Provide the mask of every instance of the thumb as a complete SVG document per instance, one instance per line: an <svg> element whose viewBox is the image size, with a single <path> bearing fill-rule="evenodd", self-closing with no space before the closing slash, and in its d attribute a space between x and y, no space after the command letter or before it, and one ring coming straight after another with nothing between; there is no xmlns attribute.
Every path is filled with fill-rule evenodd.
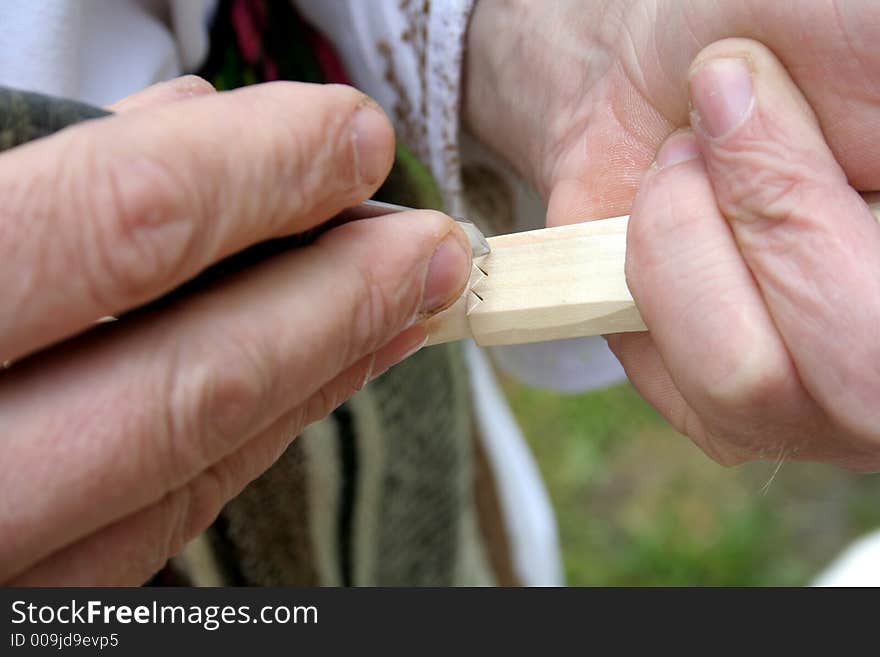
<svg viewBox="0 0 880 657"><path fill-rule="evenodd" d="M880 363L880 347L875 338L880 316L880 229L862 197L848 184L847 177L827 145L815 115L781 63L761 44L740 38L713 43L698 56L690 70L691 118L721 212L728 220L735 239L793 359L806 388L820 404L846 426L860 417L877 426L876 400L880 394L880 375L865 363Z"/></svg>

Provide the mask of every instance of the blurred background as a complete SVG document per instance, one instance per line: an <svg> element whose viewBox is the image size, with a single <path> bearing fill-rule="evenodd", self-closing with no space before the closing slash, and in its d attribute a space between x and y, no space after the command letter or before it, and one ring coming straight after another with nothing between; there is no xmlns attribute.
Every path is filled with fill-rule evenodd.
<svg viewBox="0 0 880 657"><path fill-rule="evenodd" d="M537 460L556 511L568 585L806 585L852 540L880 526L880 477L850 473L828 466L787 462L780 469L770 461L725 469L706 458L690 441L673 430L628 384L585 394L567 395L530 388L502 377L503 386Z"/></svg>

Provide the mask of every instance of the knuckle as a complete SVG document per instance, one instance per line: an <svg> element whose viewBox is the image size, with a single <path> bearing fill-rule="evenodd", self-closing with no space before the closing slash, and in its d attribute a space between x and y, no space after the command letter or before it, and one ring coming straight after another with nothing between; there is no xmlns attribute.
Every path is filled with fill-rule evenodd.
<svg viewBox="0 0 880 657"><path fill-rule="evenodd" d="M243 433L250 431L261 414L273 385L270 369L258 341L245 336L230 336L220 346L212 340L212 365L206 369L193 404L191 413L208 430L201 432L211 443L203 447L204 452L216 451L218 446L225 452L228 445L235 445Z"/></svg>
<svg viewBox="0 0 880 657"><path fill-rule="evenodd" d="M176 526L176 531L169 549L169 554L177 554L186 544L210 525L223 505L234 495L236 479L234 471L226 465L226 461L222 461L199 475L186 486L188 502Z"/></svg>
<svg viewBox="0 0 880 657"><path fill-rule="evenodd" d="M324 260L341 263L334 280L338 281L335 289L338 299L334 306L338 313L335 320L340 330L334 330L332 335L334 347L333 354L338 373L343 371L365 355L374 352L400 331L408 316L413 318L421 293L421 283L412 281L417 277L399 275L400 264L373 252L371 248L363 245L374 242L364 222L354 222L337 228L322 237L311 247L322 251ZM359 245L357 249L350 248L354 243Z"/></svg>
<svg viewBox="0 0 880 657"><path fill-rule="evenodd" d="M318 195L322 193L321 174L326 164L313 154L312 137L301 129L301 122L293 121L288 125L278 126L279 134L272 135L265 147L266 158L257 158L252 172L254 182L268 178L274 172L280 180L290 181L290 184L264 190L265 196L258 200L280 224L288 218L270 210L287 207L298 213L308 213L312 208ZM271 227L280 230L280 225Z"/></svg>
<svg viewBox="0 0 880 657"><path fill-rule="evenodd" d="M169 557L173 556L181 550L189 538L187 529L192 497L190 486L186 485L170 493L159 504L161 521L164 529L158 534L162 537L162 545L161 550L156 550L155 561L151 564L151 568L155 573L162 568Z"/></svg>
<svg viewBox="0 0 880 657"><path fill-rule="evenodd" d="M210 526L223 506L238 493L254 474L247 466L247 458L240 450L219 461L199 474L167 496L167 510L165 514L163 549L165 558L175 555L182 551L186 544ZM260 465L262 470L277 458L278 454L273 452Z"/></svg>
<svg viewBox="0 0 880 657"><path fill-rule="evenodd" d="M363 94L351 88L330 87L304 90L303 86L290 83L274 83L259 91L272 111L289 119L277 122L277 127L267 133L265 166L271 168L273 177L291 182L273 191L280 197L264 200L271 208L295 208L302 213L321 211L327 203L354 202L354 196L361 186L357 174L354 145L350 124L351 117ZM320 94L308 103L308 96L315 93ZM278 217L282 221L290 217Z"/></svg>
<svg viewBox="0 0 880 657"><path fill-rule="evenodd" d="M698 443L700 447L708 457L721 466L727 468L735 467L752 460L739 450L735 449L730 445L730 441L712 431L707 431L702 436Z"/></svg>
<svg viewBox="0 0 880 657"><path fill-rule="evenodd" d="M393 292L390 286L383 284L382 278L370 265L360 265L358 269L358 282L352 322L349 333L350 337L349 342L351 350L346 365L363 356L376 350L388 339L399 317L398 307L401 301L398 293Z"/></svg>
<svg viewBox="0 0 880 657"><path fill-rule="evenodd" d="M257 340L248 335L214 336L209 347L190 354L167 359L165 383L166 400L163 405L164 447L160 465L166 472L177 474L171 485L206 469L238 446L244 436L257 429L274 384L271 380L271 370Z"/></svg>
<svg viewBox="0 0 880 657"><path fill-rule="evenodd" d="M364 386L369 372L362 367L353 367L348 370L329 383L318 390L305 404L302 418L303 426L324 418L348 400Z"/></svg>
<svg viewBox="0 0 880 657"><path fill-rule="evenodd" d="M721 428L715 426L692 410L688 409L681 419L681 425L682 433L691 438L695 445L709 458L723 467L734 467L750 460L745 455L745 451L736 447L736 443L731 439L728 432Z"/></svg>
<svg viewBox="0 0 880 657"><path fill-rule="evenodd" d="M763 165L763 157L752 157L754 168L749 174L746 167L738 167L726 180L722 191L719 195L719 205L723 213L730 219L749 224L765 221L775 224L783 223L791 219L793 214L802 206L801 194L803 187L796 172L788 170L783 172L776 167L771 168Z"/></svg>
<svg viewBox="0 0 880 657"><path fill-rule="evenodd" d="M334 113L322 118L322 133L327 137L327 142L316 148L310 148L304 155L310 159L314 158L314 166L308 166L305 162L298 169L304 173L305 192L320 198L339 194L348 195L359 189L359 182L355 164L354 145L348 125L348 118Z"/></svg>
<svg viewBox="0 0 880 657"><path fill-rule="evenodd" d="M59 212L44 190L58 181L54 172L37 173L31 168L25 169L29 172L25 176L7 164L12 160L7 160L0 176L0 198L4 199L0 207L0 258L7 263L16 261L15 251L34 254L27 269L23 269L18 276L8 277L3 284L5 312L0 324L4 333L12 324L12 320L21 314L41 292L41 287L52 282L56 271L69 272L74 261L71 252L52 233L52 216Z"/></svg>
<svg viewBox="0 0 880 657"><path fill-rule="evenodd" d="M322 418L326 416L336 408L341 402L331 384L322 387L311 396L302 407L302 422L303 426Z"/></svg>
<svg viewBox="0 0 880 657"><path fill-rule="evenodd" d="M217 494L218 489L210 474L203 474L165 496L153 510L157 513L159 526L153 548L146 556L149 563L146 569L148 577L162 568L169 558L179 554L189 542L205 529L216 516L226 499Z"/></svg>
<svg viewBox="0 0 880 657"><path fill-rule="evenodd" d="M194 221L197 213L188 212L187 194L169 165L147 158L138 158L125 162L118 162L94 152L84 157L86 168L69 181L75 213L81 217L80 251L84 260L84 276L86 284L98 303L109 309L120 309L145 300L167 288L184 275L195 245L197 231Z"/></svg>
<svg viewBox="0 0 880 657"><path fill-rule="evenodd" d="M335 378L329 385L331 392L331 406L327 412L331 411L363 389L369 381L372 374L375 361L375 354L370 354Z"/></svg>
<svg viewBox="0 0 880 657"><path fill-rule="evenodd" d="M658 172L640 189L632 210L627 228L627 274L637 281L651 275L639 276L642 269L651 271L667 263L669 257L657 245L666 241L660 238L673 234L688 235L691 231L693 224L701 220L706 212L699 203L700 199L690 194L681 194L681 170L672 169ZM682 248L687 244L687 240L682 240Z"/></svg>
<svg viewBox="0 0 880 657"><path fill-rule="evenodd" d="M749 224L765 223L770 226L802 220L811 207L809 201L816 198L816 193L824 186L820 181L829 177L816 169L825 159L803 148L791 146L794 137L777 134L783 129L775 127L773 121L759 119L760 128L754 128L728 148L719 149L710 166L720 210L730 219Z"/></svg>
<svg viewBox="0 0 880 657"><path fill-rule="evenodd" d="M734 458L732 450L726 447L727 442L718 431L709 428L707 422L691 409L687 408L682 413L680 417L673 419L673 425L680 429L683 434L689 437L698 448L703 451L705 455L715 462L725 467L730 467L741 463Z"/></svg>
<svg viewBox="0 0 880 657"><path fill-rule="evenodd" d="M185 486L167 493L160 499L127 519L128 531L127 545L123 548L128 553L121 572L110 573L110 582L114 585L129 585L147 581L164 567L169 557L173 556L182 547L184 519L188 513L189 499L189 490Z"/></svg>
<svg viewBox="0 0 880 657"><path fill-rule="evenodd" d="M625 259L624 264L624 271L627 284L635 299L639 300L644 291L646 278L650 280L652 271L651 243L642 224L646 223L638 216L634 214L630 217L627 230Z"/></svg>
<svg viewBox="0 0 880 657"><path fill-rule="evenodd" d="M785 395L790 387L789 372L787 368L755 350L754 354L731 360L725 372L712 378L706 383L705 394L711 408L721 415L738 414L747 409L752 413L772 410Z"/></svg>

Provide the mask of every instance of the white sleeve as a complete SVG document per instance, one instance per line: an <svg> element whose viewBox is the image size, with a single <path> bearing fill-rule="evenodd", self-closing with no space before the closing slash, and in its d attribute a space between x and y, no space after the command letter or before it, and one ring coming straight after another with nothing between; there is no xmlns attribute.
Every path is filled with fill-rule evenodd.
<svg viewBox="0 0 880 657"><path fill-rule="evenodd" d="M448 212L462 214L461 175L459 157L459 114L461 70L467 25L474 0L413 0L406 2L347 0L294 0L302 16L331 40L354 84L377 100L389 114L402 140L430 170L440 186Z"/></svg>
<svg viewBox="0 0 880 657"><path fill-rule="evenodd" d="M170 0L166 3L131 0L39 0L4 0L0 7L0 84L13 87L73 98L96 104L108 104L161 80L165 80L197 67L207 52L207 22L214 8L215 0Z"/></svg>

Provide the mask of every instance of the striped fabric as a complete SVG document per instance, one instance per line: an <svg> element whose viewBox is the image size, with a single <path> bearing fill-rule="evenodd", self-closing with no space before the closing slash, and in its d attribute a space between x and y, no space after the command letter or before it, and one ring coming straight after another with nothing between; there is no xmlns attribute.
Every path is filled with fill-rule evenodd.
<svg viewBox="0 0 880 657"><path fill-rule="evenodd" d="M173 571L192 584L289 585L465 585L515 584L495 486L473 429L466 369L459 346L442 346L425 349L376 380L330 416L306 429L272 468L228 504L212 528L189 546L172 564ZM346 82L345 74L329 44L304 23L287 3L258 0L224 0L218 7L212 27L210 54L201 74L223 89L274 79ZM419 207L441 207L440 195L427 170L401 145L392 175L377 195L381 200Z"/></svg>

